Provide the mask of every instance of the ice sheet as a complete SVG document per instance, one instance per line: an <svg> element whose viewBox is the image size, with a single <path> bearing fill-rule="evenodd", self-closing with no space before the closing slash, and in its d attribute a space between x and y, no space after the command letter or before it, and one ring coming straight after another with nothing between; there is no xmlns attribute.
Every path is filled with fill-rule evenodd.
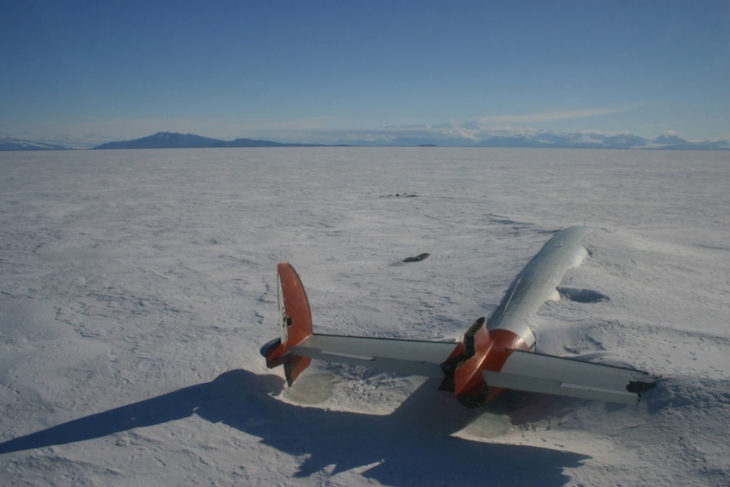
<svg viewBox="0 0 730 487"><path fill-rule="evenodd" d="M727 418L730 414L730 280L730 152L406 148L278 148L264 149L149 150L0 153L0 478L2 485L374 485L474 485L489 481L489 485L720 485L730 483ZM484 412L469 412L431 383L348 367L322 365L309 371L311 392L281 397L282 378L266 369L257 349L277 333L275 263L287 259L298 269L308 292L318 332L441 340L457 339L476 317L491 315L514 276L556 230L576 223L599 229L587 238L589 258L566 275L562 300L545 304L532 322L541 352L630 365L664 377L637 408L521 393L508 394ZM429 252L426 260L404 264L404 258Z"/></svg>

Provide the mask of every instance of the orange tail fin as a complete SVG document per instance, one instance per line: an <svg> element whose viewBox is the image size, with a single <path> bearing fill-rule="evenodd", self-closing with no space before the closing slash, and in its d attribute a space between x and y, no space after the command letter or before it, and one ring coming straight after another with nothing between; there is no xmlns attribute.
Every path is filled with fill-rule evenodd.
<svg viewBox="0 0 730 487"><path fill-rule="evenodd" d="M279 323L281 334L280 338L273 340L262 347L261 352L266 359L269 368L284 364L286 378L289 385L306 369L311 362L310 358L293 355L289 348L300 343L312 335L311 313L305 290L297 273L289 263L283 262L277 265L278 279L278 303L280 314Z"/></svg>

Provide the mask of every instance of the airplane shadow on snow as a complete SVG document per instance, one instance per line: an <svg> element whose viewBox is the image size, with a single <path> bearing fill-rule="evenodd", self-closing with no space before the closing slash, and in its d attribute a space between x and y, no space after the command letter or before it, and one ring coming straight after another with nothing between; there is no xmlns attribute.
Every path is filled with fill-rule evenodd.
<svg viewBox="0 0 730 487"><path fill-rule="evenodd" d="M563 473L564 468L578 467L588 457L581 454L527 446L482 443L448 436L458 429L464 416L454 412L462 408L450 397L455 406L443 407L444 401L434 401L433 383L428 382L405 401L394 413L385 416L333 411L287 404L271 396L283 389L283 379L273 375L257 375L245 370L234 370L222 374L211 382L188 387L156 397L74 420L0 444L0 454L88 440L142 427L169 422L195 414L211 422L220 422L260 438L263 443L288 454L306 457L295 476L306 477L334 463L334 473L365 466L364 476L389 485L432 484L479 484L487 482L491 485L564 485L568 479Z"/></svg>

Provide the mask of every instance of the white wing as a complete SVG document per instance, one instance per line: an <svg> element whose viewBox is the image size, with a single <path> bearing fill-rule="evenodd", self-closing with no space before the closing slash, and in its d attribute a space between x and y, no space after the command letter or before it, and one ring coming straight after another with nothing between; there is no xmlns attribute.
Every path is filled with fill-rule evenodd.
<svg viewBox="0 0 730 487"><path fill-rule="evenodd" d="M558 357L531 352L515 351L508 357L500 372L483 371L482 374L488 386L502 387L519 390L630 404L636 403L638 394L653 387L654 381L646 372L620 367L584 362L570 358Z"/></svg>
<svg viewBox="0 0 730 487"><path fill-rule="evenodd" d="M444 374L440 365L447 359L456 346L457 343L359 337L314 334L295 346L291 346L291 351L296 355L312 358L343 363L361 365L385 371L389 371L406 374L443 378Z"/></svg>

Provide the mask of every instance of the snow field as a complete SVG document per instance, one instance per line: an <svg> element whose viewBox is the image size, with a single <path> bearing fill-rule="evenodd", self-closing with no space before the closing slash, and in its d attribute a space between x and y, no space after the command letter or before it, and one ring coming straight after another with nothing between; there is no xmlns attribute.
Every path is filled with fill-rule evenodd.
<svg viewBox="0 0 730 487"><path fill-rule="evenodd" d="M391 148L267 149L24 152L0 153L0 480L3 485L380 485L475 485L489 479L490 485L722 485L730 483L726 419L730 411L729 345L730 277L730 153L710 152ZM257 349L276 334L275 263L289 260L303 277L318 331L358 335L457 340L475 318L491 314L513 278L555 230L582 222L598 229L586 239L590 256L562 282L563 300L546 303L533 323L540 351L612 363L626 363L662 377L658 386L636 408L521 393L509 393L483 411L467 411L430 381L319 363L287 391L278 371L267 371ZM403 258L429 252L421 262L403 263Z"/></svg>

